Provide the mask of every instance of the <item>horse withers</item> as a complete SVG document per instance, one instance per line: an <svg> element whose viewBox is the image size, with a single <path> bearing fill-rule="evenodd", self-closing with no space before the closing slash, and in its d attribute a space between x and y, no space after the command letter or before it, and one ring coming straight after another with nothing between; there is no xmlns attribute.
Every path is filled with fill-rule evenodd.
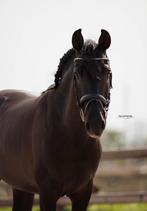
<svg viewBox="0 0 147 211"><path fill-rule="evenodd" d="M40 207L41 211L56 211L56 203L59 198L65 195L72 199L72 211L85 211L87 207L92 191L93 179L99 163L101 154L100 137L105 127L108 107L110 100L110 89L112 85L112 76L108 58L106 52L110 45L111 41L110 34L106 31L102 29L98 44L91 40L85 42L81 33L81 29L75 31L72 37L72 42L73 48L68 51L61 59L55 77L55 87L49 88L38 97L32 96L20 91L12 90L5 90L0 92L0 178L13 187L13 211L31 211L33 203L34 193L40 194Z"/></svg>

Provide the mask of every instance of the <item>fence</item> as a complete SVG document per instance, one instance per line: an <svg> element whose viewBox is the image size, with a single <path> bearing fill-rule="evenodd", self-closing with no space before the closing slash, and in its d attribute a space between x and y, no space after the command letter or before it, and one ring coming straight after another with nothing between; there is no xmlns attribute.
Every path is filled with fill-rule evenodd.
<svg viewBox="0 0 147 211"><path fill-rule="evenodd" d="M143 192L129 193L123 192L125 193L121 193L102 195L97 195L93 194L90 201L90 204L109 203L121 203L140 202L147 202L147 192ZM103 152L102 156L102 160L110 160L129 159L136 159L147 158L147 149L142 149L138 150L129 150L115 151L111 151ZM59 200L58 205L59 210L63 210L62 209L65 205L70 204L70 202L68 198L64 197ZM12 200L0 200L0 206L11 206L12 204ZM34 204L38 204L38 200L36 198L34 201Z"/></svg>

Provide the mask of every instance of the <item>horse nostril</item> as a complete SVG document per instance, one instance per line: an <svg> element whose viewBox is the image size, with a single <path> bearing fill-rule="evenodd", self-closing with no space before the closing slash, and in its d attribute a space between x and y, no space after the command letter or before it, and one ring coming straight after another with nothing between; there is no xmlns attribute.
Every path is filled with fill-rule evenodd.
<svg viewBox="0 0 147 211"><path fill-rule="evenodd" d="M90 127L88 122L86 122L86 129L89 130L90 130Z"/></svg>

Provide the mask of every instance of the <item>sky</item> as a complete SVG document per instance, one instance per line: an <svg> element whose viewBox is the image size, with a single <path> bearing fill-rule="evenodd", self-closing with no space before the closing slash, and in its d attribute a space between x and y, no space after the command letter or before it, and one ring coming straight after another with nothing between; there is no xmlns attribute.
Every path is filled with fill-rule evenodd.
<svg viewBox="0 0 147 211"><path fill-rule="evenodd" d="M101 29L105 29L109 31L112 39L112 43L107 53L110 60L113 73L113 88L111 92L111 103L108 117L107 128L113 128L125 129L132 128L138 129L147 126L147 34L147 0L90 0L64 0L60 1L54 0L0 0L0 90L5 89L14 89L25 90L31 93L38 95L50 85L53 83L55 73L60 59L66 51L72 47L71 42L71 38L74 31L81 28L85 40L89 38L98 41ZM132 118L126 119L121 116L128 115ZM137 122L139 128L135 126Z"/></svg>

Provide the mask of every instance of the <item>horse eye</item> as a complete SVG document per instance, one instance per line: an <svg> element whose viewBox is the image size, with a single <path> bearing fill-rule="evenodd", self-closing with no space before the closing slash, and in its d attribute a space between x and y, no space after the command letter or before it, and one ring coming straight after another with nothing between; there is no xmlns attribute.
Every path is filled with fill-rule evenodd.
<svg viewBox="0 0 147 211"><path fill-rule="evenodd" d="M78 71L81 76L82 76L84 72L85 72L87 68L85 64L81 64L78 68Z"/></svg>
<svg viewBox="0 0 147 211"><path fill-rule="evenodd" d="M96 78L99 82L101 80L100 76L96 76Z"/></svg>
<svg viewBox="0 0 147 211"><path fill-rule="evenodd" d="M109 65L107 63L106 65L105 63L104 68L107 72L111 72L111 69Z"/></svg>
<svg viewBox="0 0 147 211"><path fill-rule="evenodd" d="M97 73L100 74L102 73L102 67L100 65L97 69Z"/></svg>

